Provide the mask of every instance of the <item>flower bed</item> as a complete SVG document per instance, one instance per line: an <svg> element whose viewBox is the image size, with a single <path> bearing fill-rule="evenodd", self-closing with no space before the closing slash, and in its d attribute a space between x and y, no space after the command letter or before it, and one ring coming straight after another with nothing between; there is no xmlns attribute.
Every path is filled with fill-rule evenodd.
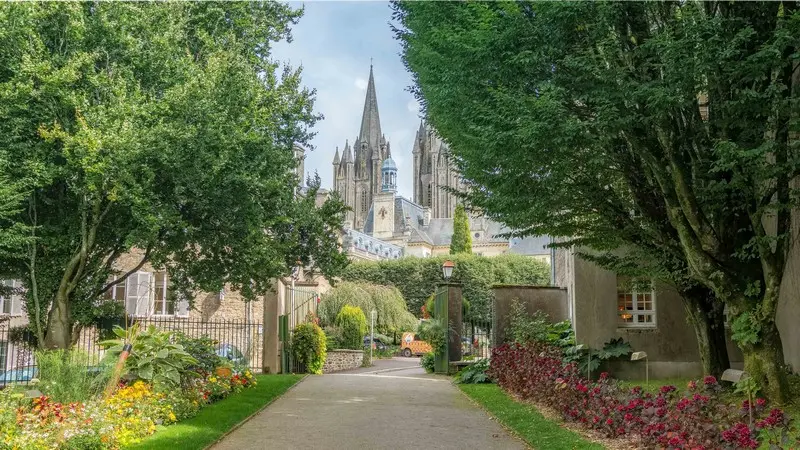
<svg viewBox="0 0 800 450"><path fill-rule="evenodd" d="M586 428L599 431L609 437L627 436L640 439L643 447L679 449L726 449L757 448L761 445L796 446L796 437L789 443L790 419L778 408L769 409L762 398L752 404L753 424L749 424L750 404L733 405L724 401L719 395L722 389L714 377L707 377L699 382L690 382L683 391L674 386L664 386L656 394L644 392L639 386L627 390L603 373L597 382L582 377L574 364L563 364L562 350L545 344L533 343L525 346L517 344L504 345L493 350L491 361L490 374L500 387L520 398L550 407L558 411L566 421L575 422Z"/></svg>
<svg viewBox="0 0 800 450"><path fill-rule="evenodd" d="M253 374L245 368L237 368L214 353L214 342L206 338L194 339L152 329L133 335L138 329L120 333L129 342L135 342L122 372L114 372L114 348L109 349L110 356L104 365L104 370L87 384L88 374L79 379L66 379L57 372L56 367L40 367L42 382L35 386L13 387L0 391L0 448L23 449L116 449L134 444L163 427L193 416L204 406L256 384ZM85 365L79 366L67 354L59 353L55 359L65 362L57 368L67 373L85 373ZM60 388L69 383L84 384L87 390L78 394ZM40 388L44 395L34 398L26 398L24 389ZM80 401L64 400L64 395L80 395ZM47 361L49 356L43 353L36 360ZM184 342L188 351L176 341ZM54 397L61 396L62 401L56 401ZM121 373L123 381L117 382Z"/></svg>

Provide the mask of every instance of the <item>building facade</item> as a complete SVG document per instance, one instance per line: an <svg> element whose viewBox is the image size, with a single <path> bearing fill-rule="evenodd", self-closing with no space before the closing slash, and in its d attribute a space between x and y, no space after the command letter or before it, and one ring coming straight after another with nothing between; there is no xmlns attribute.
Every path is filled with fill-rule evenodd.
<svg viewBox="0 0 800 450"><path fill-rule="evenodd" d="M414 179L413 190L413 199L415 203L424 207L430 208L432 219L453 217L457 201L454 191L463 191L463 184L459 175L453 166L449 147L436 133L431 127L421 122L415 138L413 150Z"/></svg>

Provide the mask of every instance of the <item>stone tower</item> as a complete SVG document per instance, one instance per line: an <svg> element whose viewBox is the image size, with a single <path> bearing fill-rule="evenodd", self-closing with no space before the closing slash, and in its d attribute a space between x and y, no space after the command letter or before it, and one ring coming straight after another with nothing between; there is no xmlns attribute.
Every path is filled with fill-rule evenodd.
<svg viewBox="0 0 800 450"><path fill-rule="evenodd" d="M422 121L415 137L413 150L414 178L413 194L415 203L430 209L432 218L449 218L453 216L457 200L454 194L448 192L447 188L458 190L463 190L463 184L450 159L450 149L437 135L434 129Z"/></svg>
<svg viewBox="0 0 800 450"><path fill-rule="evenodd" d="M390 157L390 146L381 131L376 92L372 65L371 65L360 131L351 149L348 141L341 157L337 148L333 163L334 181L334 190L339 193L342 199L352 210L348 215L346 219L347 224L359 231L363 229L364 223L375 194L380 193L382 186L381 166L384 160Z"/></svg>

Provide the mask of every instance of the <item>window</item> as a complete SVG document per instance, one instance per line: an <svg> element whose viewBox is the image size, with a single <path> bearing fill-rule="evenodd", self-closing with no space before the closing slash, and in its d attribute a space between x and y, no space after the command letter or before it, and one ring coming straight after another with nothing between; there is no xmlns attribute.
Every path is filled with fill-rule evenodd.
<svg viewBox="0 0 800 450"><path fill-rule="evenodd" d="M433 184L431 183L428 184L427 201L427 206L432 207L432 198Z"/></svg>
<svg viewBox="0 0 800 450"><path fill-rule="evenodd" d="M114 285L104 292L103 298L107 300L117 300L124 301L126 294L126 282L121 282ZM119 278L115 276L109 279L109 283L114 281Z"/></svg>
<svg viewBox="0 0 800 450"><path fill-rule="evenodd" d="M4 371L6 369L7 365L8 346L8 342L6 341L0 341L0 372Z"/></svg>
<svg viewBox="0 0 800 450"><path fill-rule="evenodd" d="M0 295L0 315L22 315L22 307L23 299L16 290L15 292L7 295ZM0 280L0 284L7 288L15 289L19 289L21 286L20 282L13 280Z"/></svg>
<svg viewBox="0 0 800 450"><path fill-rule="evenodd" d="M164 272L156 272L154 275L154 288L153 292L154 304L154 315L174 315L175 313L174 302L168 301L167 288L167 274Z"/></svg>
<svg viewBox="0 0 800 450"><path fill-rule="evenodd" d="M367 194L365 190L362 190L361 195L361 211L366 213L367 209Z"/></svg>
<svg viewBox="0 0 800 450"><path fill-rule="evenodd" d="M656 307L654 287L652 281L633 280L627 277L621 277L617 276L617 288L618 292L617 303L619 322L620 326L627 327L656 327Z"/></svg>

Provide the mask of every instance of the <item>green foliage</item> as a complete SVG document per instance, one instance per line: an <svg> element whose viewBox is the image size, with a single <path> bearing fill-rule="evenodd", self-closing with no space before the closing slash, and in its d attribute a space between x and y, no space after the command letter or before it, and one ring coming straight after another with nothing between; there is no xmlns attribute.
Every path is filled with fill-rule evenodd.
<svg viewBox="0 0 800 450"><path fill-rule="evenodd" d="M760 339L759 334L761 330L761 325L752 312L747 312L737 316L731 323L731 338L737 343L745 345L753 345L758 343Z"/></svg>
<svg viewBox="0 0 800 450"><path fill-rule="evenodd" d="M491 382L487 372L489 368L489 358L483 358L471 364L460 371L457 377L459 383L466 384L472 384L487 383Z"/></svg>
<svg viewBox="0 0 800 450"><path fill-rule="evenodd" d="M97 305L119 257L134 248L144 250L138 255L157 269L167 270L174 293L217 292L224 284L250 300L269 291L273 279L286 274L298 259L332 279L348 262L338 248L338 233L346 207L335 196L317 208L314 200L320 181L315 177L304 196L297 196L295 145L307 145L319 115L313 112L314 92L302 87L300 71L276 62L270 51L275 42L290 37L290 27L303 12L282 3L251 3L102 2L93 5L74 3L0 4L0 49L0 199L0 273L25 282L27 311L39 342L49 347L69 348L75 326L94 323Z"/></svg>
<svg viewBox="0 0 800 450"><path fill-rule="evenodd" d="M291 348L294 356L299 363L306 368L307 372L313 374L321 374L327 355L327 341L326 336L322 329L316 324L311 322L307 322L299 325L295 328L292 334Z"/></svg>
<svg viewBox="0 0 800 450"><path fill-rule="evenodd" d="M363 349L363 339L367 331L367 324L365 315L360 307L349 305L344 305L339 312L335 322L341 333L341 340L342 348L347 349Z"/></svg>
<svg viewBox="0 0 800 450"><path fill-rule="evenodd" d="M582 344L571 346L564 349L564 361L578 363L578 368L581 373L596 372L602 362L621 358L630 355L633 350L629 343L624 342L623 338L616 338L606 342L601 350L595 350Z"/></svg>
<svg viewBox="0 0 800 450"><path fill-rule="evenodd" d="M788 398L781 357L773 351L782 347L775 319L782 280L793 240L791 215L800 202L795 183L800 162L795 131L800 129L800 96L796 87L796 36L800 34L800 8L777 2L713 4L701 2L502 2L462 2L438 3L396 1L392 3L405 62L414 79L414 90L428 121L451 146L455 166L470 189L463 195L465 204L523 234L556 236L562 246L596 250L605 267L625 268L625 275L643 275L674 283L681 292L698 286L719 296L687 301L687 310L703 303L707 312L723 302L742 310L760 308L756 317L762 328L750 327L743 339L746 365L761 377L771 398L780 402ZM715 321L694 321L699 333Z"/></svg>
<svg viewBox="0 0 800 450"><path fill-rule="evenodd" d="M564 321L556 323L551 322L548 315L541 311L537 311L532 315L529 316L522 305L515 298L511 304L509 325L507 331L508 336L515 342L523 344L531 342L539 342L557 346L563 349L575 345L575 341L574 332L569 321Z"/></svg>
<svg viewBox="0 0 800 450"><path fill-rule="evenodd" d="M472 238L470 234L469 223L468 217L462 204L458 204L455 209L453 219L453 234L451 239L450 250L451 255L463 253L472 254Z"/></svg>
<svg viewBox="0 0 800 450"><path fill-rule="evenodd" d="M499 255L491 258L475 255L459 254L459 255L419 258L412 257L374 262L353 262L343 271L342 279L347 281L372 283L397 287L408 304L408 309L415 314L421 314L421 308L442 280L442 263L449 258L456 264L451 280L462 284L464 297L470 299L470 307L468 319L481 320L489 320L493 296L492 284L523 284L548 285L550 278L550 270L547 264L529 257L511 254Z"/></svg>
<svg viewBox="0 0 800 450"><path fill-rule="evenodd" d="M421 358L421 365L426 372L427 373L433 373L435 369L435 354L432 352L424 354Z"/></svg>
<svg viewBox="0 0 800 450"><path fill-rule="evenodd" d="M198 362L186 368L190 370L200 370L209 373L221 364L221 359L216 353L216 346L217 342L206 336L195 338L190 337L182 333L175 333L175 342L183 347L186 352Z"/></svg>
<svg viewBox="0 0 800 450"><path fill-rule="evenodd" d="M180 344L174 342L174 333L169 331L161 331L151 324L146 330L139 330L139 324L135 324L127 330L118 326L114 327L114 333L119 339L100 342L104 347L108 347L105 359L110 365L116 362L126 343L132 343L132 349L125 363L125 367L128 371L130 376L141 379L154 384L156 389L165 391L177 388L180 384L182 375L190 367L198 364L198 360L189 355Z"/></svg>
<svg viewBox="0 0 800 450"><path fill-rule="evenodd" d="M101 392L109 373L106 367L101 367L96 360L86 353L76 350L43 350L35 353L38 370L38 377L39 381L37 388L44 394L48 396L54 401L64 403L79 402L88 400ZM90 367L99 368L99 373L89 370Z"/></svg>
<svg viewBox="0 0 800 450"><path fill-rule="evenodd" d="M439 354L444 351L448 343L448 335L449 329L444 320L432 318L421 322L418 329L418 334L420 338L430 344L435 354Z"/></svg>
<svg viewBox="0 0 800 450"><path fill-rule="evenodd" d="M341 282L324 294L318 308L318 315L323 326L328 326L334 324L338 315L343 307L348 304L359 307L367 317L373 309L377 312L375 327L375 332L390 335L415 329L418 320L409 312L405 301L399 291L393 287L359 283Z"/></svg>
<svg viewBox="0 0 800 450"><path fill-rule="evenodd" d="M435 318L435 313L434 315L435 307L435 294L433 294L425 301L425 307L428 314L431 318ZM462 297L462 317L465 318L470 317L471 304L468 299Z"/></svg>

